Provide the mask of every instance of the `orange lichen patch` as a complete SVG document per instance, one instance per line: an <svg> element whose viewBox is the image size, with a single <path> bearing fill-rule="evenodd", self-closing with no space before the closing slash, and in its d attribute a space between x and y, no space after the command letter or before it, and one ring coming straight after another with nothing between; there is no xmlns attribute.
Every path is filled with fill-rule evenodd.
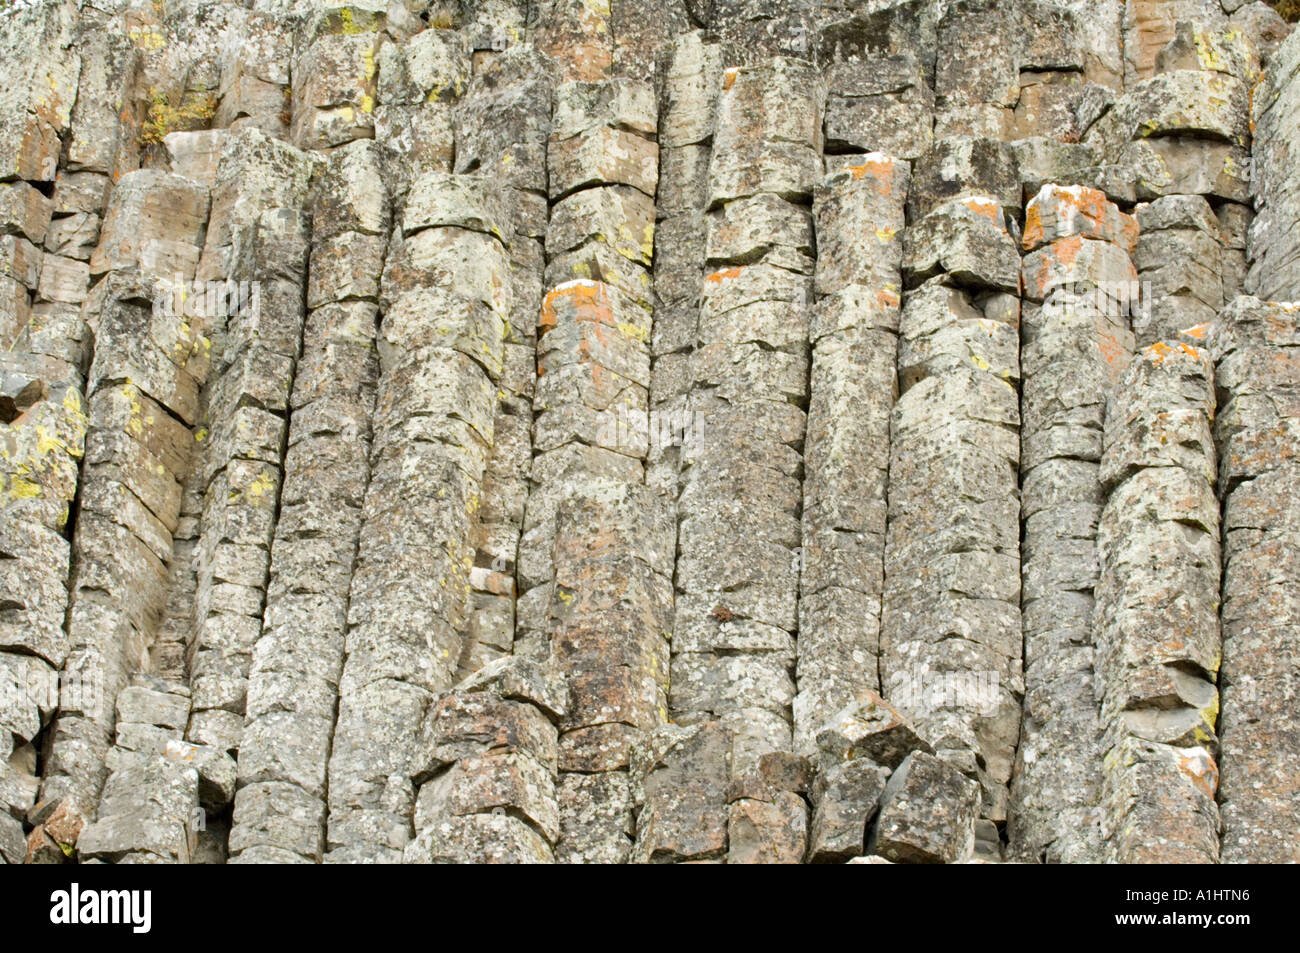
<svg viewBox="0 0 1300 953"><path fill-rule="evenodd" d="M1169 356L1173 352L1173 348L1164 342L1158 341L1144 348L1142 352L1143 357L1155 364L1162 364Z"/></svg>
<svg viewBox="0 0 1300 953"><path fill-rule="evenodd" d="M1001 224L998 218L999 207L996 202L988 199L975 197L961 200L963 205L975 213L989 219L1000 226Z"/></svg>
<svg viewBox="0 0 1300 953"><path fill-rule="evenodd" d="M714 271L705 277L705 281L714 284L719 284L723 281L740 277L744 268L740 266L739 266Z"/></svg>
<svg viewBox="0 0 1300 953"><path fill-rule="evenodd" d="M870 177L874 181L876 192L883 196L889 195L892 190L892 182L896 164L894 159L881 153L871 153L860 163L848 166L847 170L855 181Z"/></svg>
<svg viewBox="0 0 1300 953"><path fill-rule="evenodd" d="M1077 235L1055 241L1041 251L1036 275L1023 275L1025 285L1032 281L1034 290L1041 295L1045 295L1054 287L1054 277L1059 272L1066 272L1077 259L1083 245L1083 238Z"/></svg>
<svg viewBox="0 0 1300 953"><path fill-rule="evenodd" d="M1142 353L1144 358L1156 365L1162 364L1168 360L1181 354L1198 361L1203 360L1202 352L1192 345L1180 342L1172 346L1164 342L1156 342L1143 349Z"/></svg>
<svg viewBox="0 0 1300 953"><path fill-rule="evenodd" d="M1083 247L1083 236L1075 235L1055 241L1049 248L1049 253L1063 266L1067 268L1073 265L1077 259Z"/></svg>
<svg viewBox="0 0 1300 953"><path fill-rule="evenodd" d="M739 73L739 67L731 67L725 70L723 77L722 90L726 92L731 90Z"/></svg>
<svg viewBox="0 0 1300 953"><path fill-rule="evenodd" d="M1103 333L1098 336L1098 347L1102 357L1112 367L1119 361L1126 356L1126 350L1113 334Z"/></svg>
<svg viewBox="0 0 1300 953"><path fill-rule="evenodd" d="M609 325L614 325L613 310L607 287L601 282L579 279L558 286L548 293L544 299L538 322L539 333L544 334L558 325L557 306L575 312L583 319Z"/></svg>
<svg viewBox="0 0 1300 953"><path fill-rule="evenodd" d="M1026 212L1026 216L1022 243L1022 247L1026 250L1030 250L1042 241L1043 235L1043 230L1040 211L1037 203L1031 203Z"/></svg>
<svg viewBox="0 0 1300 953"><path fill-rule="evenodd" d="M877 303L883 308L896 308L901 306L901 297L897 292L886 289L882 289L877 292Z"/></svg>
<svg viewBox="0 0 1300 953"><path fill-rule="evenodd" d="M1203 340L1207 337L1210 327L1209 323L1205 323L1184 329L1179 333L1198 340Z"/></svg>
<svg viewBox="0 0 1300 953"><path fill-rule="evenodd" d="M1210 798L1214 798L1218 783L1218 772L1217 767L1212 757L1202 749L1192 749L1190 753L1178 756L1178 769L1193 782L1197 788Z"/></svg>

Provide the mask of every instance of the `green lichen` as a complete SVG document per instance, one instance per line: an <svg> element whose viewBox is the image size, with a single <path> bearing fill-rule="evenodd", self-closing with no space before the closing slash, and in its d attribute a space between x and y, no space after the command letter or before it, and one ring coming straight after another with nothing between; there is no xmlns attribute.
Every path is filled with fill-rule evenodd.
<svg viewBox="0 0 1300 953"><path fill-rule="evenodd" d="M217 95L201 88L183 94L179 104L174 105L164 96L155 90L151 91L150 104L147 117L139 134L140 144L145 146L160 144L168 133L179 131L189 131L209 128L218 104Z"/></svg>

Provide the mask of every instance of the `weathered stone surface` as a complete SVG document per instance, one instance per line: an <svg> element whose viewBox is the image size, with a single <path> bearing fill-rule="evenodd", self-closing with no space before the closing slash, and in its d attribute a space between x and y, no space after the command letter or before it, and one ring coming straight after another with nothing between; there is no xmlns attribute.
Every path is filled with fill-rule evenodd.
<svg viewBox="0 0 1300 953"><path fill-rule="evenodd" d="M0 859L35 863L786 862L962 862L1294 860L1295 611L1293 299L1300 298L1300 44L1269 4L1239 0L794 0L462 0L95 5L14 0L0 17L0 839Z"/></svg>
<svg viewBox="0 0 1300 953"><path fill-rule="evenodd" d="M1281 635L1295 609L1283 588L1296 556L1289 538L1295 517L1289 488L1295 474L1294 392L1299 382L1290 356L1296 343L1297 306L1268 303L1242 296L1225 310L1210 339L1221 403L1214 424L1219 456L1219 488L1224 498L1223 663L1218 676L1223 709L1217 727L1222 760L1218 790L1223 862L1286 862L1295 856L1294 844L1285 836L1285 817L1295 803L1285 757L1279 758L1293 734L1294 707L1288 703L1296 682L1295 658Z"/></svg>
<svg viewBox="0 0 1300 953"><path fill-rule="evenodd" d="M967 858L974 849L975 827L979 801L978 786L944 761L921 752L913 754L893 773L880 796L879 815L868 843L871 852L897 863L951 863Z"/></svg>
<svg viewBox="0 0 1300 953"><path fill-rule="evenodd" d="M886 786L887 768L867 758L848 760L825 771L818 777L813 793L814 808L809 834L808 861L814 863L838 863L860 855L865 851L867 832Z"/></svg>
<svg viewBox="0 0 1300 953"><path fill-rule="evenodd" d="M1216 607L1220 569L1219 512L1214 495L1215 453L1209 425L1214 412L1213 372L1208 357L1189 345L1157 343L1140 351L1108 406L1101 476L1109 495L1099 523L1097 542L1100 569L1094 614L1097 684L1105 752L1100 821L1109 857L1122 862L1216 862L1219 855L1215 724L1220 702L1215 682L1222 652ZM1139 789L1152 791L1151 798L1134 796Z"/></svg>

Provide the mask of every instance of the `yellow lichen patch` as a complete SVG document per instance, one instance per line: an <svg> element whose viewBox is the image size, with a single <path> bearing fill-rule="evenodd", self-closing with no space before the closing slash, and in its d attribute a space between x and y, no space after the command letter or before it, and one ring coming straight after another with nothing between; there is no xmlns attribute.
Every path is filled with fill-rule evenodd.
<svg viewBox="0 0 1300 953"><path fill-rule="evenodd" d="M244 495L253 500L258 500L276 489L276 482L269 472L263 471L245 488Z"/></svg>
<svg viewBox="0 0 1300 953"><path fill-rule="evenodd" d="M146 51L158 51L167 45L166 36L155 26L130 28L128 35L133 44L140 49Z"/></svg>
<svg viewBox="0 0 1300 953"><path fill-rule="evenodd" d="M620 332L627 336L643 342L648 342L650 337L648 329L639 326L628 322L618 322L616 326Z"/></svg>
<svg viewBox="0 0 1300 953"><path fill-rule="evenodd" d="M882 243L888 243L894 241L897 229L890 227L875 229L875 234L878 240Z"/></svg>
<svg viewBox="0 0 1300 953"><path fill-rule="evenodd" d="M40 484L15 476L10 478L4 494L10 500L18 500L38 498L42 495Z"/></svg>
<svg viewBox="0 0 1300 953"><path fill-rule="evenodd" d="M218 104L218 96L203 89L183 93L179 104L174 105L156 90L152 92L147 118L141 129L138 138L141 145L152 145L161 143L167 134L177 131L188 131L209 128Z"/></svg>

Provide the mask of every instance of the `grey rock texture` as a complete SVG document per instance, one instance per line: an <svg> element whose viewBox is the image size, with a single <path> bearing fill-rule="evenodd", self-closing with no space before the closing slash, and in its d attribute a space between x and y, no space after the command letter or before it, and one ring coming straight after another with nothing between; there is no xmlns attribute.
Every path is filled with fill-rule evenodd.
<svg viewBox="0 0 1300 953"><path fill-rule="evenodd" d="M462 2L45 0L0 11L0 858L9 863L651 863L1276 862L1297 860L1296 613L1300 277L1300 41L1266 4L1226 0L466 0Z"/></svg>

